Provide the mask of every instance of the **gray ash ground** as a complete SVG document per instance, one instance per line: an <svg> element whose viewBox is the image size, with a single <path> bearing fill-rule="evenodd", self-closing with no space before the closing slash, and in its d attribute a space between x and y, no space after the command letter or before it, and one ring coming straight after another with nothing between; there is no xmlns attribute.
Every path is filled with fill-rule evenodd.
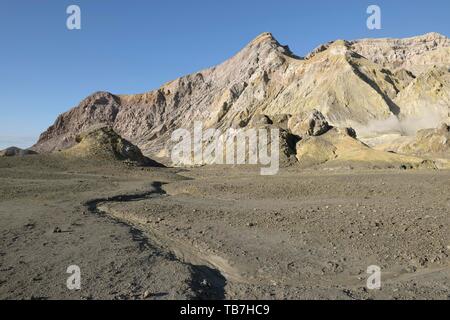
<svg viewBox="0 0 450 320"><path fill-rule="evenodd" d="M260 176L257 168L239 167L207 167L185 170L162 168L139 168L118 163L72 160L56 156L34 156L30 157L0 159L0 298L5 299L317 299L448 299L450 292L450 172L431 170L339 170L335 171L284 169L276 176ZM66 288L67 266L80 265L82 280L81 291L71 291ZM366 289L367 269L369 265L379 265L382 271L382 290Z"/></svg>

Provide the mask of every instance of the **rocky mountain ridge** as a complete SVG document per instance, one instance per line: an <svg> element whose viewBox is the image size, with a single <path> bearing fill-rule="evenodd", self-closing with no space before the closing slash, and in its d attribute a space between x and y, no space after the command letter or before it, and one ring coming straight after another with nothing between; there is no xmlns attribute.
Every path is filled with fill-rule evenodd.
<svg viewBox="0 0 450 320"><path fill-rule="evenodd" d="M422 125L431 128L450 119L450 39L437 33L403 39L366 39L351 41L337 40L321 46L303 58L292 53L287 46L283 46L269 33L263 33L253 40L233 57L221 64L205 70L179 78L147 93L131 95L116 95L106 92L97 92L83 100L78 106L59 116L53 125L41 135L33 150L40 152L49 152L72 147L78 134L99 126L110 126L119 134L143 150L144 154L167 156L170 150L168 143L172 132L178 128L190 128L194 120L203 122L205 128L211 127L222 129L233 127L245 127L258 117L265 116L275 125L290 122L293 128L314 110L318 110L333 127L354 127L358 134L373 123L380 123L393 117L400 121L432 115L433 120Z"/></svg>

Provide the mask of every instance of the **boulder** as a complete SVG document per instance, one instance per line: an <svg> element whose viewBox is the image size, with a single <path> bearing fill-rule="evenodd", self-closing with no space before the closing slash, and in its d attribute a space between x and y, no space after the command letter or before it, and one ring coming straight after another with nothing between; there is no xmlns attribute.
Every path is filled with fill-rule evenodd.
<svg viewBox="0 0 450 320"><path fill-rule="evenodd" d="M272 122L270 118L266 115L262 114L257 114L253 116L249 123L250 126L253 127L259 127L257 126L272 124Z"/></svg>
<svg viewBox="0 0 450 320"><path fill-rule="evenodd" d="M314 109L311 113L307 114L298 114L294 115L289 119L288 123L288 127L292 134L302 137L311 136L319 136L327 132L332 128L327 121L324 116L320 111Z"/></svg>

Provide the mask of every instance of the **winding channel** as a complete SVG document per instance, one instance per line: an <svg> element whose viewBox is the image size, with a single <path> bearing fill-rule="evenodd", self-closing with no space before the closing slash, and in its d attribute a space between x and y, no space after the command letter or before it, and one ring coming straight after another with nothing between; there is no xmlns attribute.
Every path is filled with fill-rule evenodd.
<svg viewBox="0 0 450 320"><path fill-rule="evenodd" d="M105 209L105 205L109 203L120 203L145 200L160 197L168 196L166 192L162 189L162 183L157 181L152 183L149 191L142 192L131 194L126 194L109 197L92 199L83 204L90 213L103 217L107 217L118 223L122 224L129 227L134 241L137 241L142 249L155 249L166 254L170 258L187 265L191 268L193 280L191 286L199 299L225 299L225 288L227 284L233 281L243 281L242 277L229 266L226 261L217 256L206 255L192 247L172 240L146 225L145 227L133 220ZM206 279L207 285L203 285Z"/></svg>

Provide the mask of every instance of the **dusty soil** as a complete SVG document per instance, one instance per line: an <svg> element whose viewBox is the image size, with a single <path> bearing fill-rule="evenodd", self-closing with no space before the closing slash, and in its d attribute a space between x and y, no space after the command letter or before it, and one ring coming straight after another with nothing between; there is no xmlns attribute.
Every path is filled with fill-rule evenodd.
<svg viewBox="0 0 450 320"><path fill-rule="evenodd" d="M20 158L0 158L0 299L13 299L242 299L448 299L450 295L450 171L424 170L301 170L297 168L283 169L277 176L260 176L258 168L240 167L206 167L189 169L139 168L116 162L70 160L59 156L32 156ZM367 269L369 265L378 265L382 271L382 286L380 290L366 289ZM71 291L66 288L67 267L74 264L81 268L81 290Z"/></svg>

